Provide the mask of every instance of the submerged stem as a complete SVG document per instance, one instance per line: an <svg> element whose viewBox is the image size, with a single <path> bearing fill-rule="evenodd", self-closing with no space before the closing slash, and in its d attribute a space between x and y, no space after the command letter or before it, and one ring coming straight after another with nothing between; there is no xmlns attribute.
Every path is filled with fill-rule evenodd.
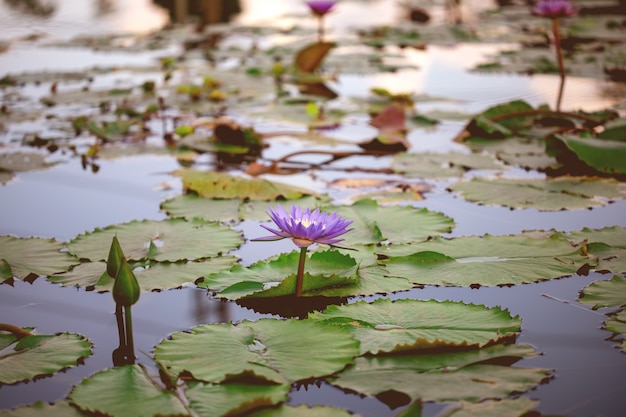
<svg viewBox="0 0 626 417"><path fill-rule="evenodd" d="M307 247L300 248L300 255L297 274L296 291L296 297L300 297L302 294L303 283L304 267L306 259Z"/></svg>

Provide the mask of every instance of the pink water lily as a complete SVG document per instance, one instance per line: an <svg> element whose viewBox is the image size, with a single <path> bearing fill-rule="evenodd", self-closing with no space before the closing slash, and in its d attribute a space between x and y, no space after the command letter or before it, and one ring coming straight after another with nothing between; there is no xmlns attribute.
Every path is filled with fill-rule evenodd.
<svg viewBox="0 0 626 417"><path fill-rule="evenodd" d="M531 10L532 14L542 17L550 18L555 19L553 18L571 17L577 14L578 8L572 4L569 0L539 0Z"/></svg>
<svg viewBox="0 0 626 417"><path fill-rule="evenodd" d="M345 239L338 237L353 229L346 229L353 222L347 220L336 213L330 214L326 212L322 212L318 209L311 211L308 207L305 211L299 206L292 206L289 213L278 203L276 210L269 208L269 215L278 228L278 230L264 225L260 225L274 235L252 239L254 241L272 241L287 238L291 238L295 245L301 248L305 248L315 243L319 243L334 246Z"/></svg>
<svg viewBox="0 0 626 417"><path fill-rule="evenodd" d="M306 4L316 16L323 16L331 11L332 8L336 5L336 1L307 1Z"/></svg>

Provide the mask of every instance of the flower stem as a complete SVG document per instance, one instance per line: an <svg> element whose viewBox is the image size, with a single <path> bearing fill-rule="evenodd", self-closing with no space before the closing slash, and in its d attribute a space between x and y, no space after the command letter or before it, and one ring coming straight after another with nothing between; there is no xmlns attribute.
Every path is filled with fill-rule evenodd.
<svg viewBox="0 0 626 417"><path fill-rule="evenodd" d="M564 89L565 79L566 75L561 46L560 32L559 25L559 18L552 18L552 25L554 40L559 68L560 78L560 83L557 101L556 106L556 111L560 112L561 103Z"/></svg>
<svg viewBox="0 0 626 417"><path fill-rule="evenodd" d="M296 291L296 297L300 297L302 294L303 283L304 267L306 259L307 247L303 247L300 251L300 255L297 274Z"/></svg>
<svg viewBox="0 0 626 417"><path fill-rule="evenodd" d="M324 20L323 16L318 16L318 40L319 42L323 42L324 36Z"/></svg>

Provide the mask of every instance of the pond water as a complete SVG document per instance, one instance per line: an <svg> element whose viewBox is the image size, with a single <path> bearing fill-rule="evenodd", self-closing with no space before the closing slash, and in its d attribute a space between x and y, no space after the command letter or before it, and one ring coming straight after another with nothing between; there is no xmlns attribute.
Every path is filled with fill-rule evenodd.
<svg viewBox="0 0 626 417"><path fill-rule="evenodd" d="M532 344L543 355L520 362L521 366L555 369L554 379L523 395L539 401L539 413L581 417L623 415L626 366L625 355L615 348L610 332L601 329L607 309L594 310L576 302L579 292L593 281L611 279L611 275L592 273L533 284L475 289L428 286L386 296L392 298L455 300L505 308L523 320L518 342ZM86 231L139 219L166 219L158 204L182 193L181 183L169 173L181 166L176 158L165 153L101 159L98 174L83 169L79 160L66 156L55 156L60 163L48 169L21 173L0 188L0 235L33 236L67 241ZM0 2L0 22L5 40L10 40L10 48L0 55L0 76L31 71L84 71L95 67L112 69L96 74L92 87L136 85L146 76L127 71L128 67L149 65L160 57L178 52L179 47L138 53L98 52L87 48L42 46L40 41L25 41L22 37L43 32L65 40L83 34L128 32L146 33L165 25L168 15L148 1L54 1L46 2L56 6L56 12L46 17L28 15ZM469 114L479 112L494 104L520 98L534 105L556 101L557 76L488 75L469 71L487 55L511 46L506 44L459 44L428 47L427 51L402 51L407 61L419 67L390 74L342 75L328 85L342 97L364 98L372 87L382 87L394 92L412 91L433 98L415 103L419 113L452 111ZM13 285L0 285L0 321L35 328L42 335L68 331L83 334L94 343L94 354L83 364L51 377L24 384L0 386L0 411L39 401L55 402L64 398L72 386L99 370L112 366L111 354L118 345L114 303L109 293L103 294L51 284L40 278L31 283L16 280ZM598 208L550 212L532 209L516 210L472 204L446 191L449 182L435 181L423 200L411 204L453 217L456 225L448 237L515 234L527 230L550 230L568 231L617 225L626 228L626 203L623 199ZM136 348L140 363L150 364L142 352L148 353L167 335L201 324L273 317L233 303L212 299L203 289L185 289L143 293L133 312ZM364 417L395 416L402 407L392 410L378 399L345 393L327 384L306 386L290 392L291 404L324 404L348 408ZM368 9L359 25L390 24L402 17L403 9L393 0L373 0L365 2L344 2L328 20L332 36L348 35L355 24L353 15L366 4ZM623 98L611 93L620 86L604 81L572 77L568 79L562 109L594 111L620 103ZM235 19L241 24L308 24L302 2L286 0L267 2L242 0L242 14ZM452 140L467 122L449 119L433 129L412 131L408 137L414 152L464 149ZM314 175L266 176L274 180L307 186L341 200L346 196L327 183L347 174L325 169ZM246 266L278 253L293 251L292 242L282 241L274 245L246 243L234 252ZM7 125L0 132L0 148L13 149L24 134L54 134L33 121ZM357 116L329 136L357 142L372 135L366 118ZM294 126L276 121L238 116L261 131L290 130ZM389 158L347 158L333 166L385 167ZM49 84L23 86L21 93L34 104L49 91ZM257 222L245 221L236 227L249 239L266 234ZM299 148L292 142L277 140L268 151L268 158ZM489 2L468 0L465 12L470 20ZM424 416L434 416L443 408L439 404L425 404ZM156 133L148 141L161 145L161 131L154 125ZM443 19L440 6L433 11L434 19ZM510 176L538 175L514 170ZM80 83L67 82L59 87L71 89Z"/></svg>

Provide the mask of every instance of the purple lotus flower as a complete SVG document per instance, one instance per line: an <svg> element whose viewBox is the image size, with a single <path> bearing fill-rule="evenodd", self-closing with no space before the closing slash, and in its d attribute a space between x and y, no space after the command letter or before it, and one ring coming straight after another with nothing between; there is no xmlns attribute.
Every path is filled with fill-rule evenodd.
<svg viewBox="0 0 626 417"><path fill-rule="evenodd" d="M337 1L307 1L306 3L313 13L317 16L323 16L330 12L335 5Z"/></svg>
<svg viewBox="0 0 626 417"><path fill-rule="evenodd" d="M353 229L346 229L352 222L340 216L336 212L332 214L321 212L318 208L311 212L308 208L303 211L300 206L292 206L288 214L279 203L276 209L269 208L270 212L268 213L270 217L278 227L278 230L264 225L260 226L274 234L269 236L252 239L254 241L272 241L287 238L291 238L295 245L301 248L306 248L314 243L319 243L334 246L345 239L338 237Z"/></svg>
<svg viewBox="0 0 626 417"><path fill-rule="evenodd" d="M555 19L555 18L570 17L576 15L579 9L573 5L569 0L539 0L531 10L532 14L537 16Z"/></svg>

